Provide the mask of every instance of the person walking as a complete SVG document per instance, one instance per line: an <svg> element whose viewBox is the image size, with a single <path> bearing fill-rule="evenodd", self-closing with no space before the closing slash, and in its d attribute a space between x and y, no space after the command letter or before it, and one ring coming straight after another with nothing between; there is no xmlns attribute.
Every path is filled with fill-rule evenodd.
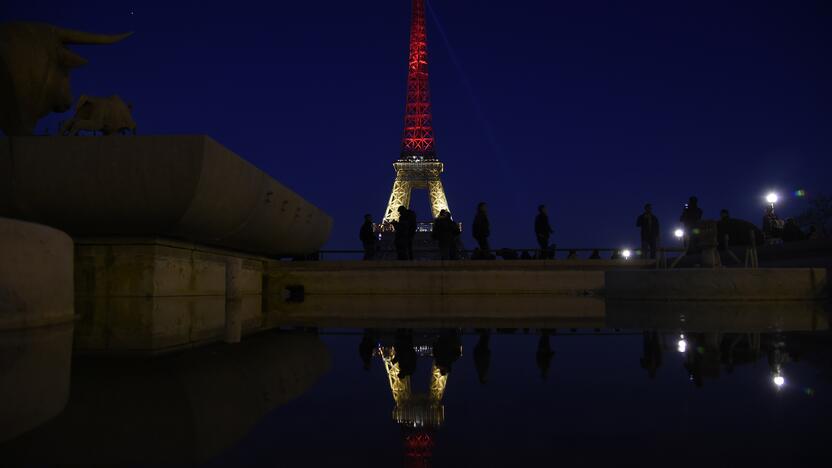
<svg viewBox="0 0 832 468"><path fill-rule="evenodd" d="M538 213L535 219L534 227L537 241L540 247L541 253L540 258L545 259L550 258L551 255L549 243L550 236L553 232L549 222L546 206L542 204L538 206Z"/></svg>
<svg viewBox="0 0 832 468"><path fill-rule="evenodd" d="M411 230L409 220L409 216L406 215L407 209L403 206L399 206L397 210L400 218L391 222L394 228L394 243L396 248L398 260L406 260L410 259L409 252L412 252L412 238L410 232ZM411 249L407 249L409 245Z"/></svg>
<svg viewBox="0 0 832 468"><path fill-rule="evenodd" d="M648 253L650 259L655 259L656 255L658 239L660 234L659 221L652 211L652 205L648 203L644 205L644 212L637 218L636 227L640 228L641 242L641 255L643 259L648 258Z"/></svg>
<svg viewBox="0 0 832 468"><path fill-rule="evenodd" d="M477 207L477 212L473 221L472 232L474 238L477 242L481 253L486 255L490 253L490 246L487 238L490 236L490 224L487 215L487 206L485 202L480 202Z"/></svg>
<svg viewBox="0 0 832 468"><path fill-rule="evenodd" d="M377 243L378 239L374 231L374 226L371 214L365 214L364 218L364 222L361 227L359 237L362 243L364 251L364 260L374 260L377 248Z"/></svg>

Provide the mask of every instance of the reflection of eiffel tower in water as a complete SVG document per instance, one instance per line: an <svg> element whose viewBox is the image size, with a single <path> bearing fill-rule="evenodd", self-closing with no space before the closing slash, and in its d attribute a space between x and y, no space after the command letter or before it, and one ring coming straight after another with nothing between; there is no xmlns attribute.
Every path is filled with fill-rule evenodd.
<svg viewBox="0 0 832 468"><path fill-rule="evenodd" d="M429 467L433 449L435 433L444 421L444 406L442 402L449 374L443 374L434 362L431 368L428 393L413 393L410 375L400 377L400 367L394 346L379 346L378 354L383 360L395 406L392 417L401 426L404 442L405 458L409 467ZM413 347L420 355L430 355L432 349L428 346Z"/></svg>
<svg viewBox="0 0 832 468"><path fill-rule="evenodd" d="M401 205L409 209L412 190L417 189L427 189L429 197L432 217L436 218L441 210L448 210L448 204L440 177L444 167L437 157L435 150L428 76L427 43L424 0L413 0L410 39L405 120L400 158L394 163L396 175L391 195L382 221L383 225L399 219L398 209Z"/></svg>

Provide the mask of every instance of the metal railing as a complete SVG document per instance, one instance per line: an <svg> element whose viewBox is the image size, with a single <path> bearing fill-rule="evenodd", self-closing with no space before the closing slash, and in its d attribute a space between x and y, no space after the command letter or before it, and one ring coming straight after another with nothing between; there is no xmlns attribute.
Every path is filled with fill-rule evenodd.
<svg viewBox="0 0 832 468"><path fill-rule="evenodd" d="M609 260L624 259L621 255L613 257L613 252L621 252L627 249L606 247L600 248L593 248L581 247L579 248L559 248L547 249L553 255L548 260L569 260L572 253L576 254L575 260ZM490 249L487 253L498 260L512 261L517 260L540 260L544 259L541 255L542 250L538 247L529 248L512 248ZM315 257L319 260L329 259L335 256L353 256L355 260L360 260L364 254L364 250L356 249L328 249L319 251ZM666 263L666 253L683 253L687 250L683 248L658 248L656 258L657 266L661 265L662 260ZM460 260L471 259L472 254L483 251L476 249L461 249L457 251ZM378 249L376 253L376 260L389 256L395 257L396 249ZM632 253L630 259L641 259L641 249L630 249ZM523 258L523 253L527 253L529 258ZM594 252L598 252L598 257L592 256ZM416 248L416 252L428 250L423 250ZM512 258L510 252L517 256ZM567 255L558 256L558 253Z"/></svg>

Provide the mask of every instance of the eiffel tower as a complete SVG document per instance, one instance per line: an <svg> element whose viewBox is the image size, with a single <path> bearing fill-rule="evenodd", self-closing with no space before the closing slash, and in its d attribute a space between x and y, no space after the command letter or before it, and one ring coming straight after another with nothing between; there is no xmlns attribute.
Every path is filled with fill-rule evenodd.
<svg viewBox="0 0 832 468"><path fill-rule="evenodd" d="M431 206L432 218L436 218L442 209L450 211L440 176L444 168L443 164L436 156L431 110L428 74L427 43L424 0L412 0L412 16L411 23L405 118L401 152L399 159L393 163L396 174L391 195L382 222L382 231L388 231L383 227L399 218L398 207L403 206L409 209L412 190L417 189L427 189Z"/></svg>

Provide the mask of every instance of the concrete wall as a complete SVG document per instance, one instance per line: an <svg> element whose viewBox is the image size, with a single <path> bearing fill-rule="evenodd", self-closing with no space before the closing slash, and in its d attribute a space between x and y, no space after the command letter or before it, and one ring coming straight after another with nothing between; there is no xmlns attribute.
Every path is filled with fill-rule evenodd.
<svg viewBox="0 0 832 468"><path fill-rule="evenodd" d="M336 294L400 295L507 294L549 294L569 296L580 296L598 294L603 288L604 273L602 269L554 268L545 266L543 262L499 261L440 262L325 262L303 263L272 262L269 269L269 284L291 285L296 284L303 285L307 295Z"/></svg>
<svg viewBox="0 0 832 468"><path fill-rule="evenodd" d="M115 239L79 239L76 244L76 308L80 316L76 329L76 350L86 352L131 353L157 353L226 339L228 320L237 322L240 328L237 336L263 329L265 321L261 308L264 258L203 247L188 243L157 239ZM227 271L231 264L240 269L234 279L233 294L229 288ZM229 317L230 308L236 309L236 316Z"/></svg>
<svg viewBox="0 0 832 468"><path fill-rule="evenodd" d="M42 137L17 137L0 140L0 215L38 222L59 228L74 236L167 236L243 251L279 256L308 254L320 248L330 234L333 219L286 187L207 136L157 136L113 138L91 137L54 138Z"/></svg>
<svg viewBox="0 0 832 468"><path fill-rule="evenodd" d="M73 303L72 298L73 276L73 256L72 241L66 234L48 227L20 221L0 218L0 442L37 426L62 411L68 397L72 340Z"/></svg>
<svg viewBox="0 0 832 468"><path fill-rule="evenodd" d="M605 297L616 299L636 299L643 300L656 299L679 300L807 300L820 299L826 296L827 288L826 269L794 268L726 269L715 269L630 270L612 270L605 273Z"/></svg>

